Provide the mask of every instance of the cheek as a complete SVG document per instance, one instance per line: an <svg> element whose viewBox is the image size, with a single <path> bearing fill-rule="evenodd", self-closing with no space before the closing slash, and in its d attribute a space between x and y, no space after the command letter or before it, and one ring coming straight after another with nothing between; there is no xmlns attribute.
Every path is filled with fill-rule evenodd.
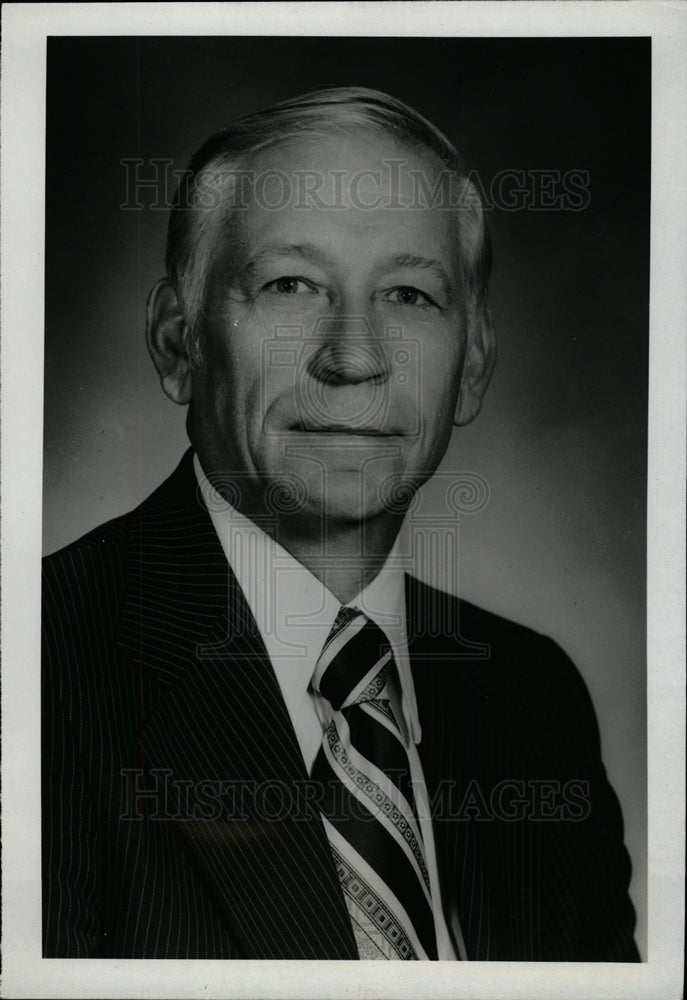
<svg viewBox="0 0 687 1000"><path fill-rule="evenodd" d="M419 356L418 389L420 396L418 402L420 433L415 446L425 455L425 464L432 465L443 453L450 437L457 403L462 355L460 329L453 326L440 329L435 326L426 330L422 338L418 337L420 352Z"/></svg>
<svg viewBox="0 0 687 1000"><path fill-rule="evenodd" d="M457 393L464 352L460 330L454 327L444 330L432 329L419 342L419 381L427 395L430 404L433 399L452 397Z"/></svg>
<svg viewBox="0 0 687 1000"><path fill-rule="evenodd" d="M214 321L210 341L210 350L206 353L208 374L213 380L217 389L221 391L223 387L242 394L261 377L263 366L264 346L270 335L248 314L248 310L233 308Z"/></svg>

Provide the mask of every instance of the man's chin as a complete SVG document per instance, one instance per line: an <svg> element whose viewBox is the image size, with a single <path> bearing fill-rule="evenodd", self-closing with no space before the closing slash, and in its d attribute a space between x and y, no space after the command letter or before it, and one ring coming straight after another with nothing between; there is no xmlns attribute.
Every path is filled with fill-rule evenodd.
<svg viewBox="0 0 687 1000"><path fill-rule="evenodd" d="M403 464L388 460L382 462L346 463L346 467L335 467L334 463L296 462L284 463L278 474L269 476L268 507L275 513L294 517L296 521L301 519L310 520L315 524L325 522L351 524L387 517L396 519L404 514L418 486L413 478L404 475Z"/></svg>
<svg viewBox="0 0 687 1000"><path fill-rule="evenodd" d="M359 475L338 473L329 476L326 490L321 490L321 484L309 484L304 510L309 516L316 516L331 523L350 524L369 521L378 517L387 517L397 515L403 511L386 495L389 491L384 489L384 484L376 479L363 484Z"/></svg>

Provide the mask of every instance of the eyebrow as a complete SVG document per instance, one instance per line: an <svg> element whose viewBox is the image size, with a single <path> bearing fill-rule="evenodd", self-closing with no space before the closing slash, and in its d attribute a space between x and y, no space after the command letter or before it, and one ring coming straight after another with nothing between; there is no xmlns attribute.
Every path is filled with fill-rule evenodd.
<svg viewBox="0 0 687 1000"><path fill-rule="evenodd" d="M445 292L450 295L453 290L453 284L450 278L441 262L434 258L429 258L419 255L402 253L393 256L387 263L400 268L413 268L432 271L440 281Z"/></svg>
<svg viewBox="0 0 687 1000"><path fill-rule="evenodd" d="M327 254L312 244L307 243L303 244L288 244L267 246L259 251L248 260L240 271L243 276L250 276L265 258L278 257L299 256L313 263L325 262L329 259Z"/></svg>
<svg viewBox="0 0 687 1000"><path fill-rule="evenodd" d="M268 246L260 250L248 260L241 270L242 276L247 277L253 274L261 262L266 258L298 256L313 263L320 264L329 262L331 258L327 253L313 244L305 243L301 244L283 244ZM437 259L409 253L398 253L385 260L381 266L381 270L388 270L394 267L432 271L441 283L444 292L449 296L453 291L453 284L442 263Z"/></svg>

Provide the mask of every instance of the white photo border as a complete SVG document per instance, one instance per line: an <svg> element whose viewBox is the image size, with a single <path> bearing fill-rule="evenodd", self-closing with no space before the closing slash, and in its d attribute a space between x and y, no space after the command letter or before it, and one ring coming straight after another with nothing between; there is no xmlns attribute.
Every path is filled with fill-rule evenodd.
<svg viewBox="0 0 687 1000"><path fill-rule="evenodd" d="M685 607L685 332L687 328L687 5L658 2L468 2L457 3L277 3L5 4L3 10L2 87L2 648L4 665L2 718L3 856L3 997L302 997L392 997L547 998L678 998L682 993L684 925ZM477 37L652 36L652 148L648 514L648 626L649 906L648 960L638 965L595 963L410 963L145 960L58 960L41 958L41 885L39 623L42 490L46 39L54 35L257 35L446 36Z"/></svg>

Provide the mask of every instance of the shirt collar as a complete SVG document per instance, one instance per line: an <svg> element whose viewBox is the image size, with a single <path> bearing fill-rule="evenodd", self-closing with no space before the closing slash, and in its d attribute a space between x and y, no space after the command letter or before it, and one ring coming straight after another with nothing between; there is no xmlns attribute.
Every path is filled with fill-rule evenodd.
<svg viewBox="0 0 687 1000"><path fill-rule="evenodd" d="M194 454L194 470L209 513L226 557L236 577L258 626L272 663L289 672L291 688L297 687L303 700L310 697L308 689L317 660L342 605L326 586L254 522L231 506L212 486L204 474L198 456ZM420 742L421 732L407 646L405 603L405 575L400 562L397 541L377 576L347 605L356 607L370 617L385 633L391 645L398 669L402 712L407 728L415 744Z"/></svg>

